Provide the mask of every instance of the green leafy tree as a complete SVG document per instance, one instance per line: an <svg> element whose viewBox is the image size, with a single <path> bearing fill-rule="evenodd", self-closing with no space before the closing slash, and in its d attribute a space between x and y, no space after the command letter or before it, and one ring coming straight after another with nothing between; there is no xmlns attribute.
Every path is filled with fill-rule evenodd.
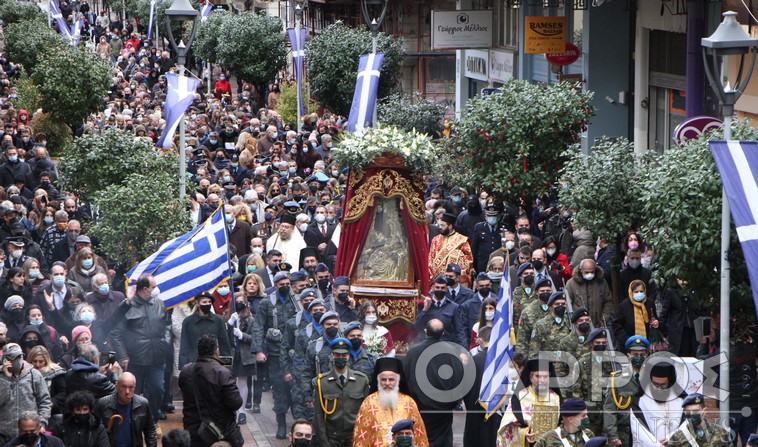
<svg viewBox="0 0 758 447"><path fill-rule="evenodd" d="M294 127L299 121L298 112L297 89L297 85L294 81L292 84L284 83L281 88L281 93L277 105L277 111L282 117L285 123L291 123ZM306 115L313 113L317 111L317 105L312 101L307 98L308 86L307 82L303 82L303 86L304 106Z"/></svg>
<svg viewBox="0 0 758 447"><path fill-rule="evenodd" d="M53 118L49 113L42 113L40 114L35 114L32 122L32 126L36 133L41 132L46 134L47 149L51 156L60 156L63 149L69 146L73 140L72 130L68 125L61 121Z"/></svg>
<svg viewBox="0 0 758 447"><path fill-rule="evenodd" d="M367 29L351 28L340 22L327 26L321 33L306 44L306 61L309 80L311 84L311 94L316 101L332 112L346 116L349 114L356 83L360 55L370 53L372 49L371 33ZM377 52L384 52L384 59L379 82L377 98L381 99L395 92L399 80L401 65L405 56L401 40L390 37L384 34L378 34Z"/></svg>
<svg viewBox="0 0 758 447"><path fill-rule="evenodd" d="M421 132L431 135L436 135L440 130L441 124L445 111L443 107L431 100L426 99L422 97L417 92L412 98L401 93L396 93L389 96L380 102L377 109L378 121L384 124L398 127L407 131L415 130Z"/></svg>
<svg viewBox="0 0 758 447"><path fill-rule="evenodd" d="M592 92L582 93L569 84L561 83L544 86L514 79L503 85L498 93L487 96L477 96L468 102L465 114L457 126L457 133L451 140L451 170L444 172L459 172L458 177L497 192L508 200L522 198L529 204L532 198L539 197L548 192L554 186L565 159L562 155L570 145L577 143L593 112L591 104Z"/></svg>
<svg viewBox="0 0 758 447"><path fill-rule="evenodd" d="M61 36L49 28L45 22L33 20L24 20L18 22L5 25L5 40L7 56L12 61L23 66L30 72L34 72L43 54L42 49L54 47L64 49L68 44Z"/></svg>
<svg viewBox="0 0 758 447"><path fill-rule="evenodd" d="M219 43L219 39L221 26L225 19L228 13L214 13L209 15L206 21L199 25L194 43L192 47L193 51L198 58L213 63L217 63L217 56L216 49Z"/></svg>
<svg viewBox="0 0 758 447"><path fill-rule="evenodd" d="M14 83L17 93L17 99L13 100L13 104L16 109L23 109L33 113L40 107L41 98L38 90L36 86L29 77L25 70L22 66L18 76Z"/></svg>
<svg viewBox="0 0 758 447"><path fill-rule="evenodd" d="M222 14L223 19L219 31L218 43L216 48L217 62L226 69L234 76L257 85L263 84L275 78L277 72L285 67L287 50L286 41L281 20L265 14L258 14L251 12L246 12L239 14Z"/></svg>
<svg viewBox="0 0 758 447"><path fill-rule="evenodd" d="M577 227L589 229L593 235L602 237L609 242L614 241L622 237L626 230L641 223L641 210L642 180L646 166L635 158L633 143L624 138L616 139L603 138L596 142L589 155L582 152L580 145L575 145L563 155L568 159L561 172L559 196L561 207L576 209L574 216Z"/></svg>
<svg viewBox="0 0 758 447"><path fill-rule="evenodd" d="M111 82L111 68L109 64L88 51L54 47L43 48L43 53L32 76L33 81L37 86L42 97L43 110L50 113L54 118L62 121L74 128L81 124L89 113L93 113L102 108L103 98L106 93Z"/></svg>
<svg viewBox="0 0 758 447"><path fill-rule="evenodd" d="M46 16L42 11L35 3L11 1L0 2L0 20L4 21L5 25L27 21L33 21L37 23L46 23ZM6 29L6 38L8 34Z"/></svg>
<svg viewBox="0 0 758 447"><path fill-rule="evenodd" d="M150 170L134 172L123 178L123 182L110 185L93 196L98 209L98 219L88 230L89 234L99 239L101 247L109 259L129 266L150 256L165 242L184 233L190 229L189 215L186 211L184 202L178 199L178 178L174 171L165 171Z"/></svg>

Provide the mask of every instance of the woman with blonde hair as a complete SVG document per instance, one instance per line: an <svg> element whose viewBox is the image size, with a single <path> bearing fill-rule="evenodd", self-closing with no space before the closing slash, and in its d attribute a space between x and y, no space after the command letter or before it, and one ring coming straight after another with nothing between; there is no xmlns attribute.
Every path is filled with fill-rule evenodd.
<svg viewBox="0 0 758 447"><path fill-rule="evenodd" d="M253 222L253 216L249 206L244 203L239 203L233 207L233 213L236 219L250 223L252 226Z"/></svg>
<svg viewBox="0 0 758 447"><path fill-rule="evenodd" d="M48 388L52 403L52 414L59 414L66 397L65 380L66 370L53 361L47 348L39 345L29 349L27 356L27 360L43 377Z"/></svg>
<svg viewBox="0 0 758 447"><path fill-rule="evenodd" d="M28 257L24 262L22 266L27 284L31 288L33 296L36 296L41 283L47 279L40 269L40 263L35 257Z"/></svg>
<svg viewBox="0 0 758 447"><path fill-rule="evenodd" d="M265 263L260 255L254 254L250 254L247 258L245 265L245 269L241 273L246 275L250 273L258 272L260 277L260 274L266 274L262 273L265 268ZM240 289L244 291L244 286Z"/></svg>
<svg viewBox="0 0 758 447"><path fill-rule="evenodd" d="M617 340L622 348L627 339L634 335L640 335L650 340L651 335L651 331L658 332L659 323L656 312L655 304L648 298L645 283L640 280L635 280L630 283L628 290L628 299L622 301L613 316L613 322L612 326Z"/></svg>

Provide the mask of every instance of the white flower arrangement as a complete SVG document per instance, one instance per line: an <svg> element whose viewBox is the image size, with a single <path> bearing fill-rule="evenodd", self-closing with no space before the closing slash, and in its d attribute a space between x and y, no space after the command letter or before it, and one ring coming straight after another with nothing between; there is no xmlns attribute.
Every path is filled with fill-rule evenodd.
<svg viewBox="0 0 758 447"><path fill-rule="evenodd" d="M439 155L438 147L433 144L429 136L414 131L408 132L393 126L389 127L378 126L373 128L366 128L358 132L347 134L332 152L337 163L342 167L347 167L351 169L361 170L378 156L386 152L390 152L401 156L409 168L416 173L424 174L432 172L436 159Z"/></svg>
<svg viewBox="0 0 758 447"><path fill-rule="evenodd" d="M384 336L373 333L364 340L364 344L365 348L368 352L376 357L383 357L387 346L387 340Z"/></svg>

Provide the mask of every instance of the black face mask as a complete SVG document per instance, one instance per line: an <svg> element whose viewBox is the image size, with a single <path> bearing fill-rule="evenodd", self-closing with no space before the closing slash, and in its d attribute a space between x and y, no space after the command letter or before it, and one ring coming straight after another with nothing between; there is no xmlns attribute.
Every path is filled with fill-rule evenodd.
<svg viewBox="0 0 758 447"><path fill-rule="evenodd" d="M534 276L532 275L528 275L523 278L523 284L526 286L531 287L534 283Z"/></svg>
<svg viewBox="0 0 758 447"><path fill-rule="evenodd" d="M363 340L360 338L354 338L350 340L352 347L352 349L357 350L361 348L363 343Z"/></svg>
<svg viewBox="0 0 758 447"><path fill-rule="evenodd" d="M32 348L34 347L42 344L40 340L38 339L32 339L24 342L24 344L27 349L27 351Z"/></svg>
<svg viewBox="0 0 758 447"><path fill-rule="evenodd" d="M542 269L544 266L543 262L540 260L533 260L532 263L534 269L537 270L542 270Z"/></svg>
<svg viewBox="0 0 758 447"><path fill-rule="evenodd" d="M324 312L317 312L313 314L312 315L312 316L315 322L318 323L319 323L321 318L324 314Z"/></svg>
<svg viewBox="0 0 758 447"><path fill-rule="evenodd" d="M538 299L543 302L547 302L549 300L551 293L552 292L543 292L538 295Z"/></svg>
<svg viewBox="0 0 758 447"><path fill-rule="evenodd" d="M23 434L18 437L20 443L26 446L33 446L37 443L39 438L39 434L37 433L27 433Z"/></svg>
<svg viewBox="0 0 758 447"><path fill-rule="evenodd" d="M347 301L348 297L348 293L346 292L341 293L337 294L337 299L342 302L343 302Z"/></svg>
<svg viewBox="0 0 758 447"><path fill-rule="evenodd" d="M241 311L245 309L247 306L248 305L244 302L235 302L235 308L237 311Z"/></svg>
<svg viewBox="0 0 758 447"><path fill-rule="evenodd" d="M298 438L300 439L293 439L292 443L292 447L311 447L312 444L310 440L302 438Z"/></svg>
<svg viewBox="0 0 758 447"><path fill-rule="evenodd" d="M338 334L338 328L336 327L329 327L324 330L325 335L329 338L334 339Z"/></svg>
<svg viewBox="0 0 758 447"><path fill-rule="evenodd" d="M607 351L606 350L606 345L596 345L592 347L592 351L599 352Z"/></svg>
<svg viewBox="0 0 758 447"><path fill-rule="evenodd" d="M445 291L439 290L435 290L434 292L433 290L434 297L438 300L442 300L445 296L447 292Z"/></svg>
<svg viewBox="0 0 758 447"><path fill-rule="evenodd" d="M282 286L277 289L277 290L280 296L286 297L289 296L290 292L290 286Z"/></svg>
<svg viewBox="0 0 758 447"><path fill-rule="evenodd" d="M559 318L564 316L566 309L566 307L564 306L557 306L554 308L554 312L557 317L559 317Z"/></svg>
<svg viewBox="0 0 758 447"><path fill-rule="evenodd" d="M88 413L86 414L75 414L74 417L74 421L78 424L82 424L80 425L86 424L89 422L90 414Z"/></svg>
<svg viewBox="0 0 758 447"><path fill-rule="evenodd" d="M578 325L579 332L586 333L588 332L590 328L590 324L588 323L582 323Z"/></svg>
<svg viewBox="0 0 758 447"><path fill-rule="evenodd" d="M15 308L17 309L12 309L10 310L10 314L11 318L15 321L17 321L23 318L24 314L24 309L22 308Z"/></svg>
<svg viewBox="0 0 758 447"><path fill-rule="evenodd" d="M452 287L455 286L456 282L454 278L446 278L446 282L448 287Z"/></svg>
<svg viewBox="0 0 758 447"><path fill-rule="evenodd" d="M319 278L318 283L319 288L324 289L325 289L328 287L329 283L329 279L320 279Z"/></svg>
<svg viewBox="0 0 758 447"><path fill-rule="evenodd" d="M210 314L212 306L212 304L206 304L202 305L199 305L199 309L204 313L206 314Z"/></svg>
<svg viewBox="0 0 758 447"><path fill-rule="evenodd" d="M479 291L480 296L484 297L488 297L489 296L491 292L491 288L487 287L481 287L478 289Z"/></svg>

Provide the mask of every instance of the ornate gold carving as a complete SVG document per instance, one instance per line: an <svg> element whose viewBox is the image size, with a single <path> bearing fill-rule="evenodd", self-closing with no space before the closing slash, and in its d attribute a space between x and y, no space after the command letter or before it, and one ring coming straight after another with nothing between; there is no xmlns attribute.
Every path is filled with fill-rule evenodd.
<svg viewBox="0 0 758 447"><path fill-rule="evenodd" d="M373 197L378 194L385 198L400 197L407 207L411 217L419 223L425 222L424 203L421 197L416 191L412 182L394 169L383 169L367 179L355 189L347 207L347 212L345 216L345 222L353 222L361 217L369 206L373 206L374 202Z"/></svg>
<svg viewBox="0 0 758 447"><path fill-rule="evenodd" d="M538 439L545 433L558 427L559 417L559 412L557 407L544 405L533 405L532 410L530 429L530 433L536 433L537 435L534 439Z"/></svg>

